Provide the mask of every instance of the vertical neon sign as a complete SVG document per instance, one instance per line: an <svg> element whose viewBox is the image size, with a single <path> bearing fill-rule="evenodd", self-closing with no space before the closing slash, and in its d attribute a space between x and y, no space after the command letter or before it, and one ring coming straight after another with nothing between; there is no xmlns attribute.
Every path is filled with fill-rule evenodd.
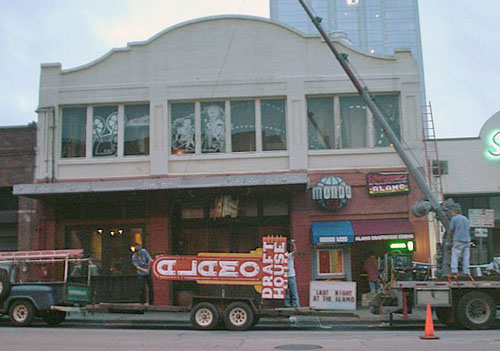
<svg viewBox="0 0 500 351"><path fill-rule="evenodd" d="M500 129L498 129L491 132L486 141L487 147L487 148L485 152L486 157L490 160L500 160Z"/></svg>

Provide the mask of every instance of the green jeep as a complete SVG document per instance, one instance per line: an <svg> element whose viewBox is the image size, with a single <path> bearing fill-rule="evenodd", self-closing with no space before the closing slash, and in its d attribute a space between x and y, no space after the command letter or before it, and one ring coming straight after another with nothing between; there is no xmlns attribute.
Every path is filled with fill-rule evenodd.
<svg viewBox="0 0 500 351"><path fill-rule="evenodd" d="M91 263L90 259L82 257L82 250L52 250L48 251L32 251L4 252L0 253L0 314L8 314L13 326L27 326L31 324L35 317L40 317L48 324L54 326L59 324L65 319L67 311L84 306L91 301L90 284L91 275L89 267Z"/></svg>

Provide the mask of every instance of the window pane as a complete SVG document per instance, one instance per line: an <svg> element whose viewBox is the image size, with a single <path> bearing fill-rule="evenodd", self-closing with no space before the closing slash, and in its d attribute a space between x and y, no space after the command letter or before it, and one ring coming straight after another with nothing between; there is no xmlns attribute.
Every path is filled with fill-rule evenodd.
<svg viewBox="0 0 500 351"><path fill-rule="evenodd" d="M334 129L333 106L333 98L307 98L308 133L309 149L334 149Z"/></svg>
<svg viewBox="0 0 500 351"><path fill-rule="evenodd" d="M150 122L149 109L149 105L145 105L133 105L125 106L125 119L124 142L124 155L149 155L149 128Z"/></svg>
<svg viewBox="0 0 500 351"><path fill-rule="evenodd" d="M263 151L282 150L286 150L286 127L285 104L285 100L261 100L261 114L262 136L262 143Z"/></svg>
<svg viewBox="0 0 500 351"><path fill-rule="evenodd" d="M201 128L202 150L203 153L208 153L225 152L225 103L221 101L219 102L210 102L201 104Z"/></svg>
<svg viewBox="0 0 500 351"><path fill-rule="evenodd" d="M347 148L367 147L366 136L367 119L366 114L366 107L363 103L361 97L341 97L340 100L342 135L342 147Z"/></svg>
<svg viewBox="0 0 500 351"><path fill-rule="evenodd" d="M76 107L72 108L63 108L62 115L62 143L61 158L78 157L85 157L86 149L85 150L86 132L86 107Z"/></svg>
<svg viewBox="0 0 500 351"><path fill-rule="evenodd" d="M195 103L177 103L171 105L171 136L172 134L171 143L171 152L175 154L191 153L195 152Z"/></svg>
<svg viewBox="0 0 500 351"><path fill-rule="evenodd" d="M255 101L251 100L252 101L231 101L231 128L232 152L256 151L255 121Z"/></svg>
<svg viewBox="0 0 500 351"><path fill-rule="evenodd" d="M92 129L93 133L93 156L117 156L118 128L118 106L103 106L101 107L94 107L93 112L93 125Z"/></svg>
<svg viewBox="0 0 500 351"><path fill-rule="evenodd" d="M317 251L318 271L318 275L344 274L343 265L343 249L323 249Z"/></svg>
<svg viewBox="0 0 500 351"><path fill-rule="evenodd" d="M391 128L394 132L400 141L400 131L399 108L399 99L397 95L381 95L374 98L379 107L382 111ZM375 120L375 146L378 147L389 146L390 144L383 130Z"/></svg>

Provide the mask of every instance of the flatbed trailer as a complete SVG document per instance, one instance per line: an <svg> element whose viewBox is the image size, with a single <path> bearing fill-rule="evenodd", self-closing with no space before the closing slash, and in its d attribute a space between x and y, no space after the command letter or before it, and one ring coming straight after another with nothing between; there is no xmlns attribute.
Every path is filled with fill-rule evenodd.
<svg viewBox="0 0 500 351"><path fill-rule="evenodd" d="M400 313L405 316L416 308L423 308L430 304L439 320L447 326L471 329L487 329L494 325L500 301L500 277L447 276L439 279L426 281L396 281L385 287L372 301L372 305L374 313Z"/></svg>
<svg viewBox="0 0 500 351"><path fill-rule="evenodd" d="M194 296L192 305L186 306L158 305L145 305L134 303L104 303L89 305L84 308L80 308L77 312L92 313L142 313L149 312L172 313L191 313L190 318L193 328L197 329L206 330L225 328L232 330L242 331L249 329L257 324L261 318L284 318L295 316L338 317L360 319L356 313L348 311L328 310L322 310L309 307L290 308L284 307L268 307L260 305L255 300L244 297L231 297L223 298L215 296ZM227 310L230 305L233 310Z"/></svg>

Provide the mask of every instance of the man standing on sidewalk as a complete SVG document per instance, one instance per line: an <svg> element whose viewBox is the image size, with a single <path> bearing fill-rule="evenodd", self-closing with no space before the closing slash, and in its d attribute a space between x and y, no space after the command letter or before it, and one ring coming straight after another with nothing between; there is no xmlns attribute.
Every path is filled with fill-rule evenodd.
<svg viewBox="0 0 500 351"><path fill-rule="evenodd" d="M375 257L375 253L373 251L369 253L369 258L365 261L364 266L364 271L367 273L370 292L374 292L378 291L380 286L379 281L378 272L379 274L379 268L378 261Z"/></svg>
<svg viewBox="0 0 500 351"><path fill-rule="evenodd" d="M153 284L151 275L150 270L150 265L151 259L150 255L146 249L141 247L141 245L136 243L134 246L134 252L132 256L132 261L137 271L138 276L140 280L140 303L145 305L146 286L148 291L148 303L152 305L154 302L154 297Z"/></svg>
<svg viewBox="0 0 500 351"><path fill-rule="evenodd" d="M471 241L470 234L470 225L468 219L459 212L461 212L459 208L454 208L449 211L450 216L452 217L450 223L450 238L452 239L451 262L451 274L458 274L458 261L461 256L462 258L462 269L465 276L470 274L469 266L470 256L470 245Z"/></svg>
<svg viewBox="0 0 500 351"><path fill-rule="evenodd" d="M297 286L296 279L296 274L294 264L294 259L297 251L296 248L296 243L293 238L291 241L291 251L288 257L288 289L287 287L284 303L285 307L294 307L298 308L300 305Z"/></svg>

